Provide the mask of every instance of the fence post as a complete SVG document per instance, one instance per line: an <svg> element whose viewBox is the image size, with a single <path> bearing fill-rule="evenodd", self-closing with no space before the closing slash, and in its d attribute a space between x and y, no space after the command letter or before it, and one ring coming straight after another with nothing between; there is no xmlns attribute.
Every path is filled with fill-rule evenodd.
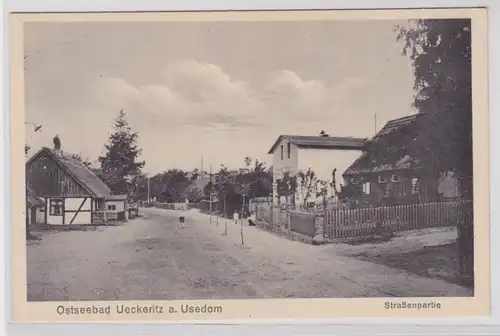
<svg viewBox="0 0 500 336"><path fill-rule="evenodd" d="M314 215L314 223L315 233L313 239L313 244L318 245L323 244L325 240L324 237L324 230L325 214L323 213L318 213Z"/></svg>

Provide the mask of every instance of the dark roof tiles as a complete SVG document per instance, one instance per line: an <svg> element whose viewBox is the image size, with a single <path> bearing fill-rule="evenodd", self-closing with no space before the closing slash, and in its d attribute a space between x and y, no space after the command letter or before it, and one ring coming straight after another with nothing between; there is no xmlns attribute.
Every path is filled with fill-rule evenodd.
<svg viewBox="0 0 500 336"><path fill-rule="evenodd" d="M287 135L280 135L271 148L267 154L272 154L280 143L284 140L288 140L289 142L294 144L300 148L329 149L345 149L360 150L365 146L366 138L344 137L316 136L309 136Z"/></svg>

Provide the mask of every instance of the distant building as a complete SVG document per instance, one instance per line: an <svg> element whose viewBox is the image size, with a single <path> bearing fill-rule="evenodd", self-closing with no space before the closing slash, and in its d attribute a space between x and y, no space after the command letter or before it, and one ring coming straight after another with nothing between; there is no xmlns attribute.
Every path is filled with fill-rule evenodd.
<svg viewBox="0 0 500 336"><path fill-rule="evenodd" d="M315 136L280 135L267 153L273 155L273 204L278 203L277 186L278 181L281 180L286 172L294 175L298 172L301 165L300 161L305 152L316 150L317 151L322 150L326 152L323 157L330 157L329 162L325 162L323 158L315 160L309 160L312 169L326 167L330 172L336 167L336 157L332 154L335 152L353 152L349 155L359 155L365 144L366 139L362 138L346 137L333 137L327 136L323 131L323 135Z"/></svg>

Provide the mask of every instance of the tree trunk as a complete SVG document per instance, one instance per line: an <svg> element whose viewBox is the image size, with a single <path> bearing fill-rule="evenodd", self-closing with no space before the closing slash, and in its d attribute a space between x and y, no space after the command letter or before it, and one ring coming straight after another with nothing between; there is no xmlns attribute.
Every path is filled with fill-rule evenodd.
<svg viewBox="0 0 500 336"><path fill-rule="evenodd" d="M242 205L241 212L240 226L241 244L244 245L243 225L244 211L245 199L245 195L243 195Z"/></svg>
<svg viewBox="0 0 500 336"><path fill-rule="evenodd" d="M224 211L225 225L225 229L224 234L227 235L227 227L228 229L227 220L227 195L225 192L224 197Z"/></svg>

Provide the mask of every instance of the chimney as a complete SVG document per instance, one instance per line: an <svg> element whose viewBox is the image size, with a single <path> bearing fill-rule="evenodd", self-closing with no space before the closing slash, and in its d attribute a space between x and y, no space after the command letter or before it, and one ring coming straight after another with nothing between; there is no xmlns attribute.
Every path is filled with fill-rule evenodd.
<svg viewBox="0 0 500 336"><path fill-rule="evenodd" d="M56 135L53 139L54 147L53 151L56 156L61 157L62 157L61 142L57 134Z"/></svg>

